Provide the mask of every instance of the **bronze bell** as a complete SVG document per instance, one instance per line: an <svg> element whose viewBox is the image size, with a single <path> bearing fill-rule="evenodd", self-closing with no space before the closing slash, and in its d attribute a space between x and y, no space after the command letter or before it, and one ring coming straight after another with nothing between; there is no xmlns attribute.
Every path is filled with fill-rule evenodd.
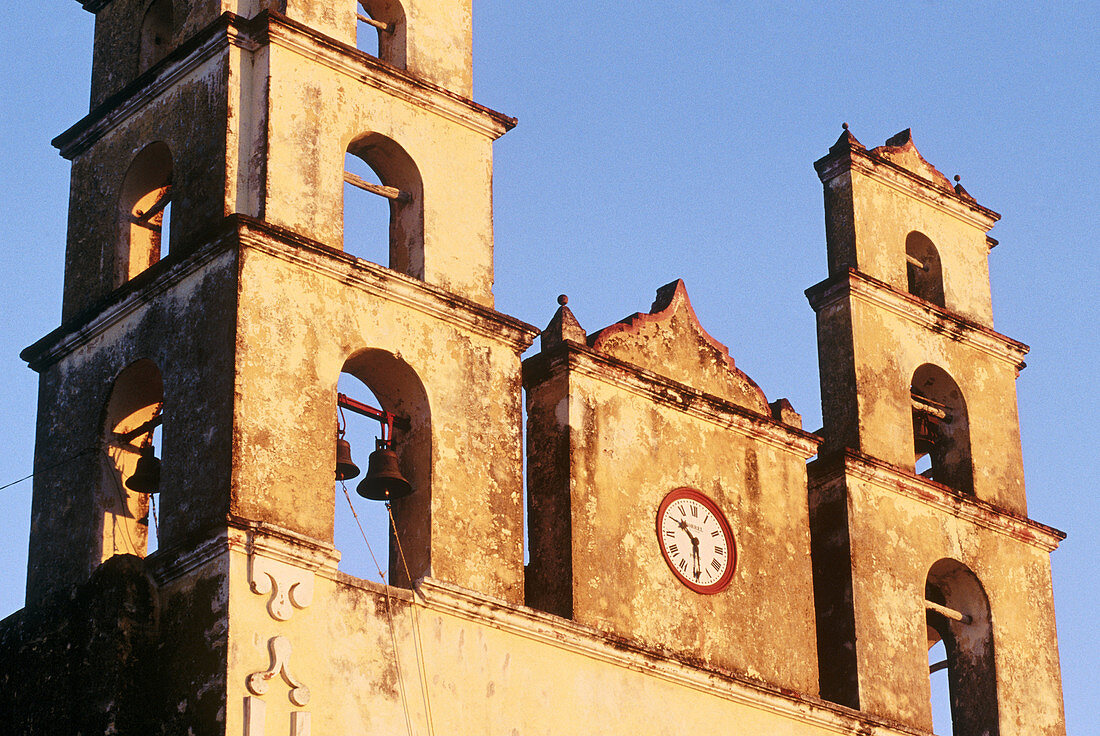
<svg viewBox="0 0 1100 736"><path fill-rule="evenodd" d="M928 413L913 411L914 447L915 454L917 458L932 452L939 439L936 423Z"/></svg>
<svg viewBox="0 0 1100 736"><path fill-rule="evenodd" d="M152 446L141 447L141 454L137 462L135 472L125 481L125 486L133 491L144 494L151 494L158 491L160 479L160 461L155 455Z"/></svg>
<svg viewBox="0 0 1100 736"><path fill-rule="evenodd" d="M361 469L352 461L350 444L345 438L339 437L336 443L336 457L335 474L336 480L341 481L352 479L360 475Z"/></svg>
<svg viewBox="0 0 1100 736"><path fill-rule="evenodd" d="M387 501L404 497L410 495L413 491L411 485L402 475L399 468L398 457L394 451L381 446L369 455L367 473L356 489L358 494L366 499Z"/></svg>

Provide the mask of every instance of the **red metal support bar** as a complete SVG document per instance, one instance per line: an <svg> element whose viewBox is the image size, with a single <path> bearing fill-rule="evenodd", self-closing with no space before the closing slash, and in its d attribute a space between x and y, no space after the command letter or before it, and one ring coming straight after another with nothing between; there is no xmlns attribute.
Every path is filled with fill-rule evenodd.
<svg viewBox="0 0 1100 736"><path fill-rule="evenodd" d="M386 427L396 427L405 431L411 430L411 423L409 418L400 416L387 411L375 408L351 398L338 392L338 405L343 408L378 421Z"/></svg>

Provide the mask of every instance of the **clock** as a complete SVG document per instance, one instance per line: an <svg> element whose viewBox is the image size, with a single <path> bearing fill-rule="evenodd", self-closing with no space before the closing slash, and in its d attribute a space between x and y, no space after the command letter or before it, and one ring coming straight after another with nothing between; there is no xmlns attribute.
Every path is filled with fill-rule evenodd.
<svg viewBox="0 0 1100 736"><path fill-rule="evenodd" d="M715 594L725 589L731 581L736 565L735 541L729 523L715 502L699 491L689 488L678 488L667 495L659 506L656 522L658 539L663 557L674 575L689 589L702 594Z"/></svg>

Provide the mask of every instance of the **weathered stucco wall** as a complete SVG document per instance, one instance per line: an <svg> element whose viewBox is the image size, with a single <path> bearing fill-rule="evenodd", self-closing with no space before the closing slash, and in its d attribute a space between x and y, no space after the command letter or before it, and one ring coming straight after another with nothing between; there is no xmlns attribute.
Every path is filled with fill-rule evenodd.
<svg viewBox="0 0 1100 736"><path fill-rule="evenodd" d="M159 77L129 97L121 113L91 115L54 142L73 160L70 199L63 316L66 320L100 300L122 283L118 262L126 225L120 202L124 182L135 158L151 143L164 142L172 154L172 212L171 245L179 245L220 222L229 211L225 205L227 144L226 125L195 125L196 121L226 120L228 116L228 53L224 52L193 66L177 69L184 75L172 85Z"/></svg>
<svg viewBox="0 0 1100 736"><path fill-rule="evenodd" d="M348 51L293 25L272 25L271 33L270 133L266 151L268 175L264 210L267 221L353 254L357 245L343 241L343 206L355 207L355 201L344 202L344 160L350 144L371 133L394 141L411 159L416 171L400 178L420 178L423 199L422 262L407 271L412 275L483 304L492 306L493 260L492 199L492 144L513 122L409 77L399 76L362 54ZM391 184L384 167L376 170L385 185ZM358 198L375 196L364 192L352 191ZM388 223L380 222L379 229L384 233Z"/></svg>
<svg viewBox="0 0 1100 736"><path fill-rule="evenodd" d="M96 733L141 734L224 733L228 620L227 556L223 537L180 554L180 549L145 559L129 555L116 556L104 563L87 581L44 597L0 622L0 711L4 716L4 730L13 734ZM212 547L224 553L211 555Z"/></svg>
<svg viewBox="0 0 1100 736"><path fill-rule="evenodd" d="M163 375L164 413L160 510L160 543L165 546L179 543L211 524L223 522L230 507L226 496L232 455L231 441L237 264L235 254L213 245L189 256L169 258L148 270L92 320L48 336L22 354L41 375L36 452L37 467L49 468L36 475L28 571L28 601L35 601L48 592L83 582L103 558L95 539L103 511L97 504L103 482L102 467L106 461L105 408L118 373L142 358L151 360ZM125 489L106 488L105 493L134 493Z"/></svg>
<svg viewBox="0 0 1100 736"><path fill-rule="evenodd" d="M806 292L817 318L825 444L809 472L811 520L822 696L927 731L931 726L928 650L940 638L946 642L956 733L1064 733L1048 555L1065 535L1027 519L1015 382L1028 347L993 331L987 256L993 242L985 235L1000 216L982 206L923 159L906 131L869 152L846 130L827 155L815 164L825 188L830 277ZM917 454L931 458L931 467L916 473Z"/></svg>
<svg viewBox="0 0 1100 736"><path fill-rule="evenodd" d="M531 553L529 603L650 648L673 651L705 663L804 693L817 693L817 677L805 460L817 450L814 438L740 405L768 408L761 392L731 364L727 351L699 328L681 285L671 284L681 296L657 301L652 314L633 317L608 340L608 330L591 339L595 349L543 337L543 352L524 363L527 390ZM697 488L718 504L732 526L737 551L736 570L728 588L711 596L693 592L673 577L662 556L656 530L657 508L668 492L681 487ZM686 380L684 385L636 366L641 362ZM699 390L699 386L721 390L729 400ZM602 352L602 344L618 358Z"/></svg>
<svg viewBox="0 0 1100 736"><path fill-rule="evenodd" d="M955 191L945 177L920 156L906 130L903 140L868 151L846 131L827 156L815 163L825 187L830 276L852 268L903 291L907 289L906 262L906 238L915 230L931 239L941 259L946 308L987 327L993 327L988 265L989 246L986 234L1000 216Z"/></svg>
<svg viewBox="0 0 1100 736"><path fill-rule="evenodd" d="M986 506L976 506L961 497L898 474L886 466L851 458L841 463L811 465L811 501L815 519L829 518L828 501L847 504L847 527L823 546L847 544L850 551L835 558L837 563L851 565L854 655L858 672L858 703L862 710L930 731L932 725L925 616L926 583L934 563L945 558L963 561L980 582L989 601L995 658L996 696L1001 734L1064 734L1061 690L1048 555L1061 538L1056 532L1035 523L1003 515ZM837 497L834 485L844 471L842 496ZM829 533L829 525L814 531Z"/></svg>
<svg viewBox="0 0 1100 736"><path fill-rule="evenodd" d="M159 0L156 53L141 44L144 0L86 0L97 17L91 114L55 141L73 167L63 326L23 353L41 378L27 609L0 624L0 686L30 669L26 691L0 687L0 701L23 731L234 734L437 732L499 734L620 733L915 734L929 731L927 595L931 569L948 559L973 576L984 609L954 618L987 627L995 701L1000 736L1064 734L1048 555L1061 534L1026 519L1013 380L1027 347L992 332L985 233L998 218L923 160L906 133L869 152L847 132L817 165L825 186L830 278L808 293L818 314L826 444L808 482L806 462L820 444L785 400L771 403L697 321L680 282L663 287L652 309L588 337L564 305L542 336L541 354L519 363L538 330L493 310L492 143L516 122L470 101L470 0L407 0L385 61L356 50L356 12L397 13L385 0ZM392 560L388 588L339 574L333 539L336 390L342 370L366 382L383 408L410 420L394 437L401 469L416 491L392 505L409 570ZM105 418L112 389L137 361L157 390L127 403L152 414L163 390L159 549L144 559L144 531L123 549L109 548L102 528L113 512L134 530L147 503L104 474ZM697 488L730 520L738 558L730 584L710 595L693 592L670 572L656 537L657 509L670 490ZM912 377L924 362L945 368L965 396L976 475L971 496L913 473ZM144 269L123 269L121 192L132 162L152 142L171 150L172 168L140 195L172 188L171 253ZM344 155L350 148L374 166L394 205L393 270L360 260L343 237ZM943 264L943 306L907 293L906 238L915 230L931 239ZM521 379L528 389L530 566L523 567ZM821 701L818 692L865 712Z"/></svg>
<svg viewBox="0 0 1100 736"><path fill-rule="evenodd" d="M423 221L414 228L411 262L394 264L395 268L489 306L493 305L492 145L515 121L393 68L283 16L266 14L251 22L214 15L204 27L189 28L188 53L171 57L130 85L112 107L98 109L55 141L73 162L64 311L66 319L91 305L121 283L119 260L125 222L119 204L123 183L134 159L149 143L165 142L172 156L172 244L180 246L233 212L260 217L336 248L343 245L344 155L352 142L372 133L393 140L413 161L409 175L421 183L416 194ZM100 25L131 38L135 29L115 30L116 22L101 18ZM111 35L97 42L99 48L120 40ZM124 48L110 53L129 60Z"/></svg>
<svg viewBox="0 0 1100 736"><path fill-rule="evenodd" d="M398 67L464 97L472 97L472 9L470 0L402 0L394 34L400 47ZM365 10L357 1L335 2L328 0L167 0L171 22L162 40L160 59L184 46L198 33L227 12L248 20L265 11L279 13L336 41L355 48L358 32L375 33L369 26L357 27L356 14ZM95 108L134 80L149 67L141 62L142 28L150 0L109 0L97 8L92 77L91 107ZM386 7L389 3L366 0L369 9Z"/></svg>
<svg viewBox="0 0 1100 736"><path fill-rule="evenodd" d="M1027 515L1015 383L1026 347L994 332L955 319L927 304L853 273L815 287L811 299L817 312L823 371L822 397L826 428L840 427L838 438L828 433L827 447L839 450L841 437L853 448L907 470L914 469L914 445L910 389L916 370L924 364L936 365L951 375L964 397L968 419L974 496L1021 515ZM854 380L844 380L848 370L854 371Z"/></svg>
<svg viewBox="0 0 1100 736"><path fill-rule="evenodd" d="M519 355L535 336L534 328L411 279L333 251L251 233L242 256L235 413L237 458L233 495L233 512L246 518L269 521L327 542L332 540L336 385L345 363L386 402L392 396L391 410L400 412L416 387L396 384L383 365L355 370L355 357L367 349L387 354L404 366L423 388L426 408L413 408L413 436L398 432L396 447L408 476L429 479L410 497L394 504L396 514L410 523L402 542L411 558L413 579L427 574L515 602L523 601L523 541ZM424 455L408 455L409 448L430 448Z"/></svg>
<svg viewBox="0 0 1100 736"><path fill-rule="evenodd" d="M675 657L601 634L597 630L430 580L421 582L415 592L389 589L337 573L304 548L259 537L233 548L232 576L226 734L255 733L260 722L268 733L287 733L293 718L308 719L313 733L396 733L413 732L546 735L569 733L667 733L670 722L679 730L707 733L733 728L745 732L807 736L812 734L901 733L884 722L867 721L849 710L680 661ZM279 637L290 682L277 671L263 686L249 676L272 669L271 641ZM273 581L260 596L248 585L248 565ZM311 593L296 600L286 593L295 582ZM246 713L258 719L245 731ZM249 560L244 550L250 546L259 552Z"/></svg>

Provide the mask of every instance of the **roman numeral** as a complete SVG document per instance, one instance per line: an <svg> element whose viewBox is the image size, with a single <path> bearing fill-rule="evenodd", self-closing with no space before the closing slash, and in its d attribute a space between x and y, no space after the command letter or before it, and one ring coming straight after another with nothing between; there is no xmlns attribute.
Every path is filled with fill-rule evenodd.
<svg viewBox="0 0 1100 736"><path fill-rule="evenodd" d="M693 518L697 518L698 514L698 507L694 506L691 507L692 516Z"/></svg>
<svg viewBox="0 0 1100 736"><path fill-rule="evenodd" d="M667 530L667 528L664 532L665 536L670 537L675 537L675 532L672 530Z"/></svg>
<svg viewBox="0 0 1100 736"><path fill-rule="evenodd" d="M712 537L717 537L720 535L721 531L719 530L714 530L710 533Z"/></svg>
<svg viewBox="0 0 1100 736"><path fill-rule="evenodd" d="M687 567L687 563L685 559L681 559L678 565L682 572L686 572Z"/></svg>
<svg viewBox="0 0 1100 736"><path fill-rule="evenodd" d="M721 570L721 564L717 559L713 559L710 566L714 568L716 572Z"/></svg>
<svg viewBox="0 0 1100 736"><path fill-rule="evenodd" d="M678 545L674 544L670 545L669 544L668 550L670 554L674 556L678 554Z"/></svg>
<svg viewBox="0 0 1100 736"><path fill-rule="evenodd" d="M726 551L724 547L720 546L715 546L715 554L717 555L724 556L726 555Z"/></svg>
<svg viewBox="0 0 1100 736"><path fill-rule="evenodd" d="M703 522L704 525L708 523L710 518L710 514L708 513L705 518Z"/></svg>

